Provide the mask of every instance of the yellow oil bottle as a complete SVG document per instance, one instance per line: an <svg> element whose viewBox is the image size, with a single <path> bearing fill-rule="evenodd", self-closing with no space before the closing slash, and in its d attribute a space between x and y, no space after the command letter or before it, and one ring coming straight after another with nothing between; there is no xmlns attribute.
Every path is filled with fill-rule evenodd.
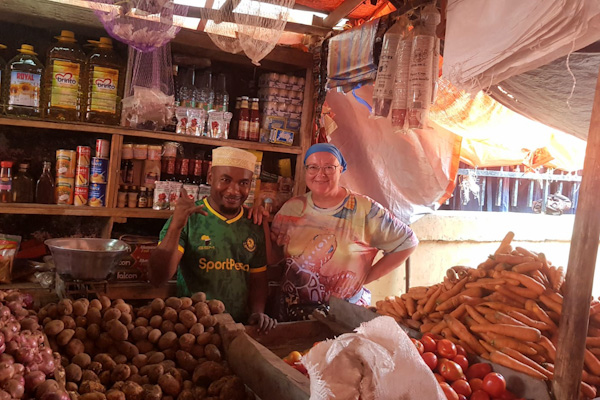
<svg viewBox="0 0 600 400"><path fill-rule="evenodd" d="M41 80L44 68L43 64L37 59L33 46L26 44L22 44L18 55L12 58L7 64L5 70L2 99L4 99L6 114L27 117L40 117L40 92Z"/></svg>
<svg viewBox="0 0 600 400"><path fill-rule="evenodd" d="M84 95L84 111L83 120L87 122L115 125L120 124L121 107L122 109L121 100L123 93L125 76L123 63L113 49L111 38L101 37L99 41L88 40L94 47L87 58L85 70Z"/></svg>
<svg viewBox="0 0 600 400"><path fill-rule="evenodd" d="M48 119L62 121L80 121L82 104L81 77L84 69L86 58L85 54L78 45L73 32L62 29L60 36L54 38L58 40L47 52L46 67L43 82L42 102L43 108L43 116Z"/></svg>

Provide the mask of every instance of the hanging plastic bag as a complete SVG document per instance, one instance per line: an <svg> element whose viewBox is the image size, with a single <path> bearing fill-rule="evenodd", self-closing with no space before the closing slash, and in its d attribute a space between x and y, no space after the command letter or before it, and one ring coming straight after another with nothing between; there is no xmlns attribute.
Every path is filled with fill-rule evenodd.
<svg viewBox="0 0 600 400"><path fill-rule="evenodd" d="M410 29L410 22L406 16L402 16L398 23L406 24L402 37L398 44L396 52L396 64L394 74L393 99L391 108L392 120L392 125L395 132L400 131L404 129L407 114L408 102L408 93L409 71L411 55L413 35Z"/></svg>
<svg viewBox="0 0 600 400"><path fill-rule="evenodd" d="M0 283L11 283L12 268L15 256L19 248L21 240L20 236L0 234Z"/></svg>

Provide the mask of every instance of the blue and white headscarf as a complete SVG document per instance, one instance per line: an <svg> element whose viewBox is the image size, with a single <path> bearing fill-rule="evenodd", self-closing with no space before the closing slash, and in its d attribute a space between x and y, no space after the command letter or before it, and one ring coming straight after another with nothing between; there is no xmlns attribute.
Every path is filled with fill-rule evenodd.
<svg viewBox="0 0 600 400"><path fill-rule="evenodd" d="M306 165L306 161L309 156L316 153L322 152L326 152L332 154L337 158L339 162L342 167L342 173L346 171L347 167L347 164L341 152L335 145L327 143L320 143L311 146L306 153L304 160L304 165Z"/></svg>

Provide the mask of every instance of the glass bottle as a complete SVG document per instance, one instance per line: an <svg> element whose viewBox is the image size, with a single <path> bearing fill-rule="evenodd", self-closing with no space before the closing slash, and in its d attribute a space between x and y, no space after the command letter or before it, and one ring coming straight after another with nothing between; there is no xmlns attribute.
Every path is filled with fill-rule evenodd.
<svg viewBox="0 0 600 400"><path fill-rule="evenodd" d="M237 139L238 130L239 122L239 117L241 105L242 98L241 97L237 97L236 99L236 103L231 121L229 136L229 139Z"/></svg>
<svg viewBox="0 0 600 400"><path fill-rule="evenodd" d="M192 177L191 182L192 184L199 185L203 183L202 178L203 158L201 154L200 153L195 156L195 157L193 161L193 167L191 168L190 169Z"/></svg>
<svg viewBox="0 0 600 400"><path fill-rule="evenodd" d="M258 142L260 133L260 123L259 102L259 98L253 98L252 103L249 120L249 140L251 141Z"/></svg>
<svg viewBox="0 0 600 400"><path fill-rule="evenodd" d="M43 171L40 177L37 182L36 187L36 202L40 204L53 204L54 200L55 186L54 179L51 172L51 162L47 161L43 161Z"/></svg>
<svg viewBox="0 0 600 400"><path fill-rule="evenodd" d="M136 186L131 186L128 192L127 197L127 206L130 208L137 208L138 200L138 187Z"/></svg>
<svg viewBox="0 0 600 400"><path fill-rule="evenodd" d="M22 44L18 55L12 58L8 63L5 69L5 78L6 82L3 88L3 95L5 106L6 114L28 117L40 117L40 93L41 79L43 72L44 66L37 58L33 46L26 44Z"/></svg>
<svg viewBox="0 0 600 400"><path fill-rule="evenodd" d="M2 95L2 81L6 64L6 62L3 57L0 56L0 115L4 114L4 99ZM0 44L0 51L4 50L7 48L4 44Z"/></svg>
<svg viewBox="0 0 600 400"><path fill-rule="evenodd" d="M200 100L200 105L197 107L202 108L206 111L213 110L214 108L215 94L213 89L212 80L212 72L209 70L204 72L200 84L199 94Z"/></svg>
<svg viewBox="0 0 600 400"><path fill-rule="evenodd" d="M217 85L215 95L215 110L220 111L227 112L229 107L228 108L229 102L229 95L226 89L226 76L223 74L219 74L217 80Z"/></svg>
<svg viewBox="0 0 600 400"><path fill-rule="evenodd" d="M83 88L84 92L83 96L84 102L82 113L84 121L103 124L119 125L121 114L121 99L124 91L125 71L124 64L113 50L112 39L105 37L100 37L100 41L88 40L94 47L93 51L88 55L85 66Z"/></svg>
<svg viewBox="0 0 600 400"><path fill-rule="evenodd" d="M126 176L126 181L123 183L132 184L133 184L134 176L134 166L132 160L128 160L127 162L126 171L127 171Z"/></svg>
<svg viewBox="0 0 600 400"><path fill-rule="evenodd" d="M180 160L180 163L178 175L178 181L182 183L186 184L190 183L189 170L190 159L186 158Z"/></svg>
<svg viewBox="0 0 600 400"><path fill-rule="evenodd" d="M148 198L147 191L146 187L140 187L140 192L139 194L137 207L140 208L147 208L148 202Z"/></svg>
<svg viewBox="0 0 600 400"><path fill-rule="evenodd" d="M81 77L85 66L86 56L77 43L72 31L62 30L60 36L55 37L58 41L48 50L46 61L46 67L44 75L42 97L43 113L45 118L60 121L81 121L82 94L81 87Z"/></svg>
<svg viewBox="0 0 600 400"><path fill-rule="evenodd" d="M0 203L12 203L12 169L13 161L2 161L0 164Z"/></svg>
<svg viewBox="0 0 600 400"><path fill-rule="evenodd" d="M13 203L33 203L34 199L35 187L35 183L34 178L30 175L29 170L30 165L27 161L19 164L19 169L17 173L13 179Z"/></svg>
<svg viewBox="0 0 600 400"><path fill-rule="evenodd" d="M197 100L197 92L194 86L195 74L195 70L191 68L184 72L182 70L179 74L180 78L181 76L180 83L179 93L180 105L183 107L196 107Z"/></svg>
<svg viewBox="0 0 600 400"><path fill-rule="evenodd" d="M240 109L238 127L238 140L249 140L249 126L250 122L249 99L247 96L243 96L242 99Z"/></svg>

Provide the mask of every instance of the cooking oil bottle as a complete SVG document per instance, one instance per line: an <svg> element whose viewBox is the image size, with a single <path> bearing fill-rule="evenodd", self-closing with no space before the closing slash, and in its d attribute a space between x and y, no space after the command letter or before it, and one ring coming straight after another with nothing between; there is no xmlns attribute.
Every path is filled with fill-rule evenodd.
<svg viewBox="0 0 600 400"><path fill-rule="evenodd" d="M4 70L6 66L6 62L0 53L0 115L4 114L4 99L2 95L2 89ZM6 49L7 48L4 44L0 44L0 52Z"/></svg>
<svg viewBox="0 0 600 400"><path fill-rule="evenodd" d="M61 121L81 121L81 113L82 96L81 87L81 77L86 59L85 54L78 45L73 32L62 29L60 36L54 38L58 40L49 50L47 54L46 65L43 82L42 104L44 118Z"/></svg>
<svg viewBox="0 0 600 400"><path fill-rule="evenodd" d="M3 97L7 114L28 117L40 117L40 88L41 80L44 68L42 63L37 58L33 46L23 43L18 51L20 53L8 62L5 69L5 78L6 82L3 86Z"/></svg>
<svg viewBox="0 0 600 400"><path fill-rule="evenodd" d="M99 41L88 40L93 46L93 51L88 55L85 69L84 96L84 111L83 120L87 122L116 125L120 123L121 105L121 97L123 92L124 80L124 68L123 64L113 49L111 38L101 37Z"/></svg>

